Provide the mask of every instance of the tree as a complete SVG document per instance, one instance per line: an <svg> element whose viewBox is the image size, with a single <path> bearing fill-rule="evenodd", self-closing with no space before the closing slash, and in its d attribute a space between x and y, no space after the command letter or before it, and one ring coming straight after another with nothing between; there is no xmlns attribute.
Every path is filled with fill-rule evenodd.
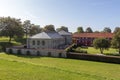
<svg viewBox="0 0 120 80"><path fill-rule="evenodd" d="M92 33L93 32L91 28L89 27L85 29L87 30L84 32L88 33Z"/></svg>
<svg viewBox="0 0 120 80"><path fill-rule="evenodd" d="M84 33L83 27L78 27L77 29L77 33Z"/></svg>
<svg viewBox="0 0 120 80"><path fill-rule="evenodd" d="M94 33L101 33L98 31L94 31Z"/></svg>
<svg viewBox="0 0 120 80"><path fill-rule="evenodd" d="M115 34L113 38L111 43L113 48L115 48L119 50L119 55L120 53L120 28L119 31L116 33Z"/></svg>
<svg viewBox="0 0 120 80"><path fill-rule="evenodd" d="M105 27L103 31L104 32L111 33L111 29L109 27Z"/></svg>
<svg viewBox="0 0 120 80"><path fill-rule="evenodd" d="M30 34L31 36L41 32L42 30L39 25L36 25L32 24L32 26L30 30Z"/></svg>
<svg viewBox="0 0 120 80"><path fill-rule="evenodd" d="M66 31L67 33L68 31L68 27L62 26L61 27L56 29L57 33L58 32L62 30Z"/></svg>
<svg viewBox="0 0 120 80"><path fill-rule="evenodd" d="M43 30L44 31L48 32L55 31L54 25L50 24L51 25L46 25Z"/></svg>
<svg viewBox="0 0 120 80"><path fill-rule="evenodd" d="M9 38L9 42L11 42L11 39L15 36L22 37L23 35L23 29L21 24L21 20L19 19L17 19L9 17L1 17L0 20L0 24L1 28L0 26L1 30L1 34L4 36L8 36Z"/></svg>
<svg viewBox="0 0 120 80"><path fill-rule="evenodd" d="M30 21L31 20L26 20L23 22L23 26L24 32L26 36L26 39L28 35L29 35L31 27L32 27L32 25Z"/></svg>
<svg viewBox="0 0 120 80"><path fill-rule="evenodd" d="M93 44L94 48L99 49L100 49L101 54L103 54L103 52L105 49L109 49L110 45L110 43L107 39L101 38L97 38L99 39L95 39L93 42Z"/></svg>
<svg viewBox="0 0 120 80"><path fill-rule="evenodd" d="M117 33L120 29L120 27L116 27L113 33Z"/></svg>

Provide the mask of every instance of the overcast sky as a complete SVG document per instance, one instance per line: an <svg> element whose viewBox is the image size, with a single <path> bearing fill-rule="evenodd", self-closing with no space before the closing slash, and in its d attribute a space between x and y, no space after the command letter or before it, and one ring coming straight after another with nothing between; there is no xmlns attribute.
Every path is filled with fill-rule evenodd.
<svg viewBox="0 0 120 80"><path fill-rule="evenodd" d="M22 21L27 20L31 20L32 23L40 25L42 27L49 24L53 24L57 28L61 26L65 26L69 28L69 31L74 32L75 32L78 26L83 26L84 30L88 27L90 27L94 30L92 31L98 30L100 31L104 29L104 27L109 27L114 30L115 27L120 26L120 0L0 0L0 16L9 16L22 19Z"/></svg>

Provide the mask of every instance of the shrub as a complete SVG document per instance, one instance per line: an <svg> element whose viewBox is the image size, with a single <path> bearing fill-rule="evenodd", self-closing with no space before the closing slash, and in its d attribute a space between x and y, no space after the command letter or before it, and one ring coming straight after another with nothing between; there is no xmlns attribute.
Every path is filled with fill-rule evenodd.
<svg viewBox="0 0 120 80"><path fill-rule="evenodd" d="M77 46L74 44L71 45L64 50L67 52L73 52L74 51L73 48Z"/></svg>
<svg viewBox="0 0 120 80"><path fill-rule="evenodd" d="M6 50L6 47L10 47L13 46L13 43L5 42L0 42L1 50L4 51Z"/></svg>

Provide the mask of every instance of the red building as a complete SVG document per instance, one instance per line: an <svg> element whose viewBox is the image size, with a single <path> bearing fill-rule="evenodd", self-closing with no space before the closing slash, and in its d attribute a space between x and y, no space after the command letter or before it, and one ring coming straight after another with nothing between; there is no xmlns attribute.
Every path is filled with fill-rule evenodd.
<svg viewBox="0 0 120 80"><path fill-rule="evenodd" d="M114 34L112 33L75 33L74 35L73 33L72 39L73 37L73 42L74 42L78 45L88 46L92 46L93 40L97 38L105 38L109 40L111 40L112 39Z"/></svg>

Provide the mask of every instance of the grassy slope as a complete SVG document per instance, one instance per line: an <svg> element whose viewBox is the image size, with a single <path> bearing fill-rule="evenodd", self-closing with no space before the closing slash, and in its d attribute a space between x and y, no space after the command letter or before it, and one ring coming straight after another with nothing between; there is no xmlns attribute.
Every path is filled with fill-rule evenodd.
<svg viewBox="0 0 120 80"><path fill-rule="evenodd" d="M92 47L88 47L88 49L81 49L83 50L87 50L87 52L91 54L95 54L100 53L100 50L98 49L96 49ZM108 49L110 50L104 50L104 54L110 54L117 53L117 50L112 48Z"/></svg>
<svg viewBox="0 0 120 80"><path fill-rule="evenodd" d="M120 65L118 64L113 64L105 63L95 62L87 61L77 60L67 59L57 58L39 57L31 57L10 55L4 54L0 54L0 79L5 80L17 80L15 79L22 80L56 80L120 80Z"/></svg>

